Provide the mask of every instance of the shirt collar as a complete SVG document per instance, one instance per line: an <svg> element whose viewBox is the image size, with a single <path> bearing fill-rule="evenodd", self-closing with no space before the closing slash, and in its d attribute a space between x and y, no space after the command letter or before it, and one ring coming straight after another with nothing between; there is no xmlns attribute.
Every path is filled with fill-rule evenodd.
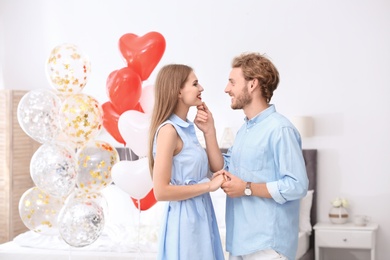
<svg viewBox="0 0 390 260"><path fill-rule="evenodd" d="M190 125L192 125L187 121L185 121L183 120L175 114L173 114L169 117L169 121L170 120L181 127L186 128Z"/></svg>
<svg viewBox="0 0 390 260"><path fill-rule="evenodd" d="M247 117L244 118L244 119L247 125L247 126L251 126L258 123L262 121L266 118L271 114L275 112L276 112L275 106L272 103L268 108L262 111L254 117L251 119L249 121Z"/></svg>

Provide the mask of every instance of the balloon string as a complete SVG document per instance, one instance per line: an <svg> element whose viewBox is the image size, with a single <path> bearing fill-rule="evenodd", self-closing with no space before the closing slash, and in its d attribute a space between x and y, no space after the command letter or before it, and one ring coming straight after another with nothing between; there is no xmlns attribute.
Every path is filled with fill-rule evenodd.
<svg viewBox="0 0 390 260"><path fill-rule="evenodd" d="M124 158L127 162L128 157L127 156L127 148L125 144L124 147Z"/></svg>
<svg viewBox="0 0 390 260"><path fill-rule="evenodd" d="M71 260L71 256L72 248L73 247L69 246L69 260Z"/></svg>
<svg viewBox="0 0 390 260"><path fill-rule="evenodd" d="M138 201L137 205L138 203L138 237L137 242L138 252L140 255L140 250L141 252L140 247L140 222L141 212L140 203L141 205L140 199L136 200Z"/></svg>

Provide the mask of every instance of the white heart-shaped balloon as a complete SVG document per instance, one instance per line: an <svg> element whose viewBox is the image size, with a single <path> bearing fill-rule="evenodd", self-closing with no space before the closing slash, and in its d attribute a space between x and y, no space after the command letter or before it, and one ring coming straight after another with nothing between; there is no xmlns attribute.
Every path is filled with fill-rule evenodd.
<svg viewBox="0 0 390 260"><path fill-rule="evenodd" d="M118 129L123 139L128 147L139 157L143 157L147 156L148 152L148 140L150 124L150 116L144 113L134 110L128 110L121 114L118 120Z"/></svg>
<svg viewBox="0 0 390 260"><path fill-rule="evenodd" d="M113 181L118 187L130 195L133 199L141 199L145 197L150 191L153 187L153 184L148 165L148 159L149 158L145 157L135 161L121 161L115 164L112 168L111 173Z"/></svg>

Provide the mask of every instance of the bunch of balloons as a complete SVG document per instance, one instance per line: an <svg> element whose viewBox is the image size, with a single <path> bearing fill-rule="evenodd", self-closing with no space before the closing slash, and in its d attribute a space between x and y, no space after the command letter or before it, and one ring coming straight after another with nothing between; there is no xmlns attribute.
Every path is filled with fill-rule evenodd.
<svg viewBox="0 0 390 260"><path fill-rule="evenodd" d="M81 92L88 81L91 68L89 59L73 44L62 44L53 49L46 63L46 72L52 89L40 89L29 91L23 96L18 105L17 116L19 124L26 134L41 144L32 157L30 163L30 174L35 186L24 192L19 202L19 213L24 224L31 230L38 233L51 235L59 233L66 243L75 247L82 247L93 243L101 235L105 222L106 203L101 194L102 189L112 183L111 169L120 160L117 150L107 142L94 140L101 130L103 123L103 109L96 99Z"/></svg>
<svg viewBox="0 0 390 260"><path fill-rule="evenodd" d="M138 156L139 160L123 160L113 166L112 173L114 183L120 188L129 194L136 207L141 210L147 210L156 203L153 191L153 187L148 166L148 136L150 124L150 118L154 103L154 85L149 85L142 87L142 82L149 78L150 75L162 57L165 50L166 43L164 38L159 32L150 32L142 36L138 36L131 33L125 34L119 38L119 49L126 63L126 66L110 73L107 80L106 89L109 101L102 105L103 112L103 126L112 137L117 141L127 147Z"/></svg>

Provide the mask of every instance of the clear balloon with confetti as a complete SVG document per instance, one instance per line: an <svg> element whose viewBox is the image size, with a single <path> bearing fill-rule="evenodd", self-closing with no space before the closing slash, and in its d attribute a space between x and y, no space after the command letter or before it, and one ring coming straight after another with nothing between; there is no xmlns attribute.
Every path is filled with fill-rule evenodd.
<svg viewBox="0 0 390 260"><path fill-rule="evenodd" d="M62 208L58 218L59 233L64 241L71 246L76 247L83 247L91 244L99 238L104 228L105 222L104 208L99 202L99 197L91 197L84 193L80 193L79 191L74 191L67 199L63 208Z"/></svg>
<svg viewBox="0 0 390 260"><path fill-rule="evenodd" d="M72 192L76 185L77 167L77 162L75 152L68 147L58 143L46 143L41 145L33 155L30 162L30 174L36 186L48 193L50 195L56 197L66 197Z"/></svg>
<svg viewBox="0 0 390 260"><path fill-rule="evenodd" d="M98 140L94 140L86 144L84 147L77 151L76 158L77 156L78 172L77 179L76 183L78 188L82 189L85 193L100 191L107 186L112 183L112 176L111 172L113 167L119 160L119 155L116 149L110 144L106 142Z"/></svg>
<svg viewBox="0 0 390 260"><path fill-rule="evenodd" d="M47 77L52 87L62 94L67 95L77 94L77 93L81 92L87 83L91 70L91 64L89 59L80 49L76 44L64 43L53 48L46 62L46 71Z"/></svg>
<svg viewBox="0 0 390 260"><path fill-rule="evenodd" d="M77 149L81 148L83 146L89 141L96 137L101 132L103 120L102 117L103 112L100 103L93 97L87 94L79 93L80 94L71 95L64 100L60 109L60 121L61 127L65 136L70 145Z"/></svg>
<svg viewBox="0 0 390 260"><path fill-rule="evenodd" d="M59 113L61 105L61 100L52 89L37 89L36 90L32 90L26 93L18 103L17 115L18 123L26 134L40 143L49 142L55 140L59 135L61 128L60 129Z"/></svg>
<svg viewBox="0 0 390 260"><path fill-rule="evenodd" d="M19 201L19 214L25 226L34 232L46 235L51 235L58 234L58 224L57 219L61 210L64 205L64 199L51 196L37 187L32 187L23 193Z"/></svg>

